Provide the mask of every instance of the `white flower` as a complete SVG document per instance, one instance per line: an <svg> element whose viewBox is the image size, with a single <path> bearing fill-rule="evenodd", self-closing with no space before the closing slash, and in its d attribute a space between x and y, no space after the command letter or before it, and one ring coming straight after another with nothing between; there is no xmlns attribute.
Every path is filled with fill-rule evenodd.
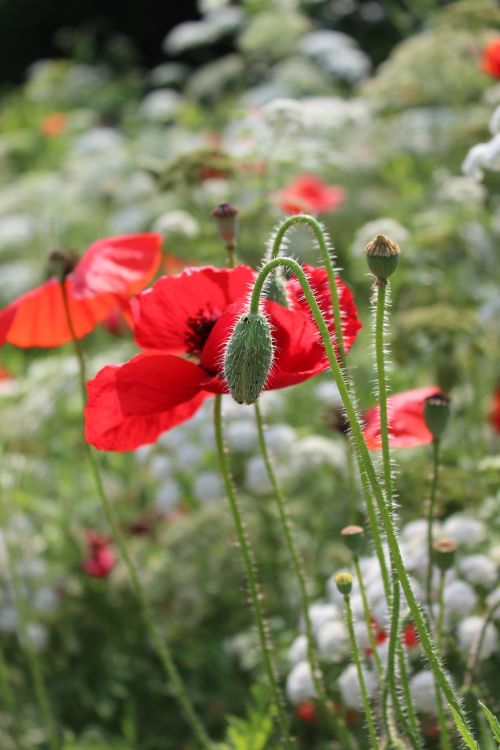
<svg viewBox="0 0 500 750"><path fill-rule="evenodd" d="M266 443L269 450L276 456L288 456L296 439L296 432L292 427L284 423L279 423L270 426L266 429L265 434Z"/></svg>
<svg viewBox="0 0 500 750"><path fill-rule="evenodd" d="M500 170L500 133L496 133L490 141L477 144L469 150L462 165L462 171L467 175L478 179L482 178L484 169L489 169L495 171Z"/></svg>
<svg viewBox="0 0 500 750"><path fill-rule="evenodd" d="M17 611L15 607L3 604L0 610L0 630L6 632L14 632L17 630L19 621Z"/></svg>
<svg viewBox="0 0 500 750"><path fill-rule="evenodd" d="M118 131L111 128L103 127L96 127L89 130L75 139L72 146L74 153L80 156L87 156L96 154L107 153L121 149L124 143L124 138Z"/></svg>
<svg viewBox="0 0 500 750"><path fill-rule="evenodd" d="M212 471L206 471L198 474L194 481L193 488L193 494L199 502L215 501L224 496L223 482L219 473Z"/></svg>
<svg viewBox="0 0 500 750"><path fill-rule="evenodd" d="M315 697L315 691L312 676L312 671L309 662L304 660L296 664L292 669L288 676L286 684L286 689L287 695L292 704L296 704L308 699Z"/></svg>
<svg viewBox="0 0 500 750"><path fill-rule="evenodd" d="M500 585L490 593L487 598L486 601L488 608L493 609L491 608L497 607L494 613L493 618L496 622L500 621L500 606L496 606L500 604Z"/></svg>
<svg viewBox="0 0 500 750"><path fill-rule="evenodd" d="M146 119L155 122L163 123L168 122L174 118L178 111L182 101L181 97L176 91L169 89L161 89L149 93L143 100L140 106L139 113Z"/></svg>
<svg viewBox="0 0 500 750"><path fill-rule="evenodd" d="M355 664L350 664L338 678L338 683L343 704L348 708L359 710L363 708L363 703ZM362 671L366 686L368 697L372 698L375 694L377 687L377 680L374 674L363 668Z"/></svg>
<svg viewBox="0 0 500 750"><path fill-rule="evenodd" d="M495 110L490 120L489 125L490 132L494 135L500 132L500 105Z"/></svg>
<svg viewBox="0 0 500 750"><path fill-rule="evenodd" d="M306 636L302 634L297 637L293 642L290 647L288 651L288 660L291 665L294 665L301 661L303 661L307 659L308 644Z"/></svg>
<svg viewBox="0 0 500 750"><path fill-rule="evenodd" d="M471 547L476 545L482 541L485 537L486 530L485 525L482 521L462 515L456 514L449 517L443 525L442 530L443 536L454 541L457 545Z"/></svg>
<svg viewBox="0 0 500 750"><path fill-rule="evenodd" d="M152 458L149 468L150 472L153 477L158 480L163 480L169 477L172 471L173 465L172 459L168 456L158 454Z"/></svg>
<svg viewBox="0 0 500 750"><path fill-rule="evenodd" d="M25 244L29 242L33 239L35 228L33 217L23 214L13 214L5 216L0 216L0 250L7 248Z"/></svg>
<svg viewBox="0 0 500 750"><path fill-rule="evenodd" d="M47 645L48 639L48 634L47 629L38 623L29 623L26 628L27 632L27 636L35 650L39 650L43 648Z"/></svg>
<svg viewBox="0 0 500 750"><path fill-rule="evenodd" d="M485 622L484 618L477 616L472 616L466 618L459 623L457 630L458 639L460 647L468 654L472 649L476 649ZM481 650L479 655L480 659L486 659L494 653L497 647L498 639L496 629L493 623L489 623L486 627L484 633Z"/></svg>
<svg viewBox="0 0 500 750"><path fill-rule="evenodd" d="M291 452L291 464L297 473L307 473L323 466L331 466L339 470L344 470L346 456L344 443L339 440L333 440L323 437L315 435L311 435L296 441Z"/></svg>
<svg viewBox="0 0 500 750"><path fill-rule="evenodd" d="M459 580L455 580L445 584L444 595L444 606L447 617L451 619L469 614L475 608L477 601L477 597L471 586L466 582Z"/></svg>
<svg viewBox="0 0 500 750"><path fill-rule="evenodd" d="M323 602L315 602L309 608L309 615L314 632L317 634L319 630L325 623L338 620L339 618L339 611L337 605Z"/></svg>
<svg viewBox="0 0 500 750"><path fill-rule="evenodd" d="M52 611L57 607L59 600L57 593L51 587L41 587L33 594L32 603L34 609L41 613L48 613Z"/></svg>
<svg viewBox="0 0 500 750"><path fill-rule="evenodd" d="M334 663L340 663L349 653L350 649L348 633L345 624L338 620L325 622L317 631L316 637L320 656L324 661Z"/></svg>
<svg viewBox="0 0 500 750"><path fill-rule="evenodd" d="M191 472L201 460L204 452L203 446L188 440L182 440L176 447L175 454L176 452L177 461L179 465L184 467Z"/></svg>
<svg viewBox="0 0 500 750"><path fill-rule="evenodd" d="M331 380L319 382L315 389L315 393L316 397L324 406L337 407L341 406L342 403L338 389L335 383Z"/></svg>
<svg viewBox="0 0 500 750"><path fill-rule="evenodd" d="M488 588L494 586L498 581L498 575L496 565L486 555L480 554L465 556L459 563L459 569L466 580L475 585L481 585Z"/></svg>
<svg viewBox="0 0 500 750"><path fill-rule="evenodd" d="M259 495L265 495L271 491L271 486L264 461L260 456L255 456L247 460L245 474L245 486L251 491Z"/></svg>
<svg viewBox="0 0 500 750"><path fill-rule="evenodd" d="M162 513L167 514L175 508L181 499L181 491L179 485L173 480L167 480L162 482L160 487L155 494L154 503L157 509Z"/></svg>
<svg viewBox="0 0 500 750"><path fill-rule="evenodd" d="M412 696L415 708L418 712L432 715L436 715L436 702L434 678L433 673L428 670L423 670L411 678L409 684L410 692Z"/></svg>
<svg viewBox="0 0 500 750"><path fill-rule="evenodd" d="M257 444L257 429L254 421L242 417L231 422L227 425L226 432L226 438L228 443L232 449L238 452L250 452Z"/></svg>

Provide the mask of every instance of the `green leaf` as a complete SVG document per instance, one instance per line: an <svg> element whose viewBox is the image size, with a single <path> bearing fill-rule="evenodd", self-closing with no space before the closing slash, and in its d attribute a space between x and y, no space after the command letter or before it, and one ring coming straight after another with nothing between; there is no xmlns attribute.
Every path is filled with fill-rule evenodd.
<svg viewBox="0 0 500 750"><path fill-rule="evenodd" d="M493 735L496 741L500 744L500 723L496 716L479 700L479 703L483 711L490 726Z"/></svg>
<svg viewBox="0 0 500 750"><path fill-rule="evenodd" d="M479 746L470 732L453 706L449 705L450 710L452 714L457 729L464 741L469 750L480 750Z"/></svg>

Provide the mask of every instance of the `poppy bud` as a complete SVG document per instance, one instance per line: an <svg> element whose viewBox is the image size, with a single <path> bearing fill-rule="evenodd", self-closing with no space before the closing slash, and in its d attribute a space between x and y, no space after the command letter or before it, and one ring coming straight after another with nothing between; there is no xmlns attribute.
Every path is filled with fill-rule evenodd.
<svg viewBox="0 0 500 750"><path fill-rule="evenodd" d="M245 312L236 323L227 345L224 356L224 375L226 379L232 396L237 403L244 404L252 404L257 400L263 390L271 368L273 359L273 344L270 326L265 316L261 313Z"/></svg>
<svg viewBox="0 0 500 750"><path fill-rule="evenodd" d="M264 293L265 298L271 301L273 301L285 307L289 308L289 301L287 295L286 288L282 276L275 273L269 274L265 288Z"/></svg>
<svg viewBox="0 0 500 750"><path fill-rule="evenodd" d="M449 570L454 564L457 545L453 540L444 538L435 541L433 545L433 559L437 567L443 572Z"/></svg>
<svg viewBox="0 0 500 750"><path fill-rule="evenodd" d="M372 274L384 285L389 277L393 274L397 267L399 261L400 249L398 244L383 234L379 234L365 246L365 252L367 259L368 266Z"/></svg>
<svg viewBox="0 0 500 750"><path fill-rule="evenodd" d="M56 249L49 254L48 265L49 273L56 276L62 282L74 269L78 261L78 257L75 252Z"/></svg>
<svg viewBox="0 0 500 750"><path fill-rule="evenodd" d="M338 590L343 596L347 596L351 593L352 587L353 577L350 573L346 572L340 572L335 578L335 582Z"/></svg>
<svg viewBox="0 0 500 750"><path fill-rule="evenodd" d="M426 398L424 402L424 420L435 441L440 439L446 427L449 418L450 410L450 399L445 395L437 391L436 393Z"/></svg>
<svg viewBox="0 0 500 750"><path fill-rule="evenodd" d="M224 242L231 244L235 243L238 231L238 211L234 206L228 203L221 203L217 208L212 211L212 216L214 217L219 235Z"/></svg>
<svg viewBox="0 0 500 750"><path fill-rule="evenodd" d="M352 553L354 557L358 557L362 549L364 541L364 531L362 527L355 525L349 525L344 528L340 532L343 540Z"/></svg>

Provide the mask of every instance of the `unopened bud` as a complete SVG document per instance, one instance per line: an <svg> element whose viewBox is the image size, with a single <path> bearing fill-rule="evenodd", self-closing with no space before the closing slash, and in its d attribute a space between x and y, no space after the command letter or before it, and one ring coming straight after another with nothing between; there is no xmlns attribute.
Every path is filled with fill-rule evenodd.
<svg viewBox="0 0 500 750"><path fill-rule="evenodd" d="M281 305L288 308L289 304L285 283L281 275L275 272L269 274L264 291L264 297L269 300L276 302Z"/></svg>
<svg viewBox="0 0 500 750"><path fill-rule="evenodd" d="M450 411L450 399L445 395L440 392L437 392L425 399L424 406L424 419L427 427L431 433L435 441L440 439L445 429L448 422Z"/></svg>
<svg viewBox="0 0 500 750"><path fill-rule="evenodd" d="M232 396L237 403L244 404L252 404L257 400L263 390L271 368L273 359L273 344L270 326L265 316L261 312L256 313L246 312L240 318L234 328L225 350L224 359L224 374Z"/></svg>
<svg viewBox="0 0 500 750"><path fill-rule="evenodd" d="M354 557L358 557L362 549L364 542L364 531L362 527L355 525L349 525L344 528L340 532L343 540L354 556Z"/></svg>
<svg viewBox="0 0 500 750"><path fill-rule="evenodd" d="M62 282L74 269L78 261L78 256L75 252L56 249L49 254L48 265L49 274L57 277Z"/></svg>
<svg viewBox="0 0 500 750"><path fill-rule="evenodd" d="M214 217L219 235L226 243L233 244L236 239L238 231L238 211L234 206L228 203L221 203L217 208L212 211L212 216Z"/></svg>
<svg viewBox="0 0 500 750"><path fill-rule="evenodd" d="M442 571L447 571L454 565L457 546L453 540L443 538L435 541L433 545L433 559L437 567Z"/></svg>
<svg viewBox="0 0 500 750"><path fill-rule="evenodd" d="M350 573L346 572L340 572L335 578L335 582L338 590L343 596L347 596L351 593L352 587L353 577Z"/></svg>
<svg viewBox="0 0 500 750"><path fill-rule="evenodd" d="M393 274L397 267L399 261L400 249L398 244L383 234L378 234L375 238L366 245L364 250L366 255L368 266L372 274L384 285L389 277Z"/></svg>

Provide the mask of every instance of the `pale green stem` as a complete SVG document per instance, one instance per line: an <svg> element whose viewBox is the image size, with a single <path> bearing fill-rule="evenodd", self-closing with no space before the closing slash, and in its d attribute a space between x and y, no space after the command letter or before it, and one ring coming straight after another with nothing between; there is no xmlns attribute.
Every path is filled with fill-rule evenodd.
<svg viewBox="0 0 500 750"><path fill-rule="evenodd" d="M99 466L95 455L90 445L84 440L86 453L98 496L113 537L126 568L135 595L138 600L142 610L143 617L173 693L179 704L186 720L201 747L211 748L211 741L200 719L191 702L188 691L180 674L177 669L171 652L156 622L153 610L148 600L136 567L128 551L127 545L114 510L108 498L103 484ZM75 352L79 365L79 374L83 405L86 403L86 372L84 356L81 346L74 329L64 281L61 285L67 320L72 337Z"/></svg>
<svg viewBox="0 0 500 750"><path fill-rule="evenodd" d="M272 694L273 703L276 710L277 719L284 744L288 750L293 747L280 689L272 658L272 647L261 600L261 591L255 559L245 528L236 492L231 478L230 469L223 437L222 416L222 398L219 393L214 400L214 423L216 447L220 468L240 550L244 565L250 599L255 619L262 659Z"/></svg>
<svg viewBox="0 0 500 750"><path fill-rule="evenodd" d="M408 722L409 726L408 733L413 745L416 750L423 750L423 744L421 732L410 689L409 688L409 678L403 645L400 638L397 644L397 650L401 685L405 704L408 714Z"/></svg>
<svg viewBox="0 0 500 750"><path fill-rule="evenodd" d="M254 313L259 311L260 297L267 275L279 266L287 267L296 275L319 330L334 379L340 394L353 435L360 472L365 472L373 492L386 536L392 560L396 568L419 638L432 670L437 679L448 701L453 707L468 728L469 724L454 690L445 673L435 649L433 640L412 589L409 577L403 561L391 513L387 506L374 466L364 439L362 429L347 385L336 357L334 348L330 339L328 328L303 269L297 262L289 258L277 258L266 263L259 273L251 296L250 311ZM378 528L373 533L378 534Z"/></svg>
<svg viewBox="0 0 500 750"><path fill-rule="evenodd" d="M259 447L273 491L283 533L285 538L293 569L299 585L307 644L307 653L311 668L313 683L319 702L324 713L331 723L335 732L347 748L352 748L356 746L347 730L342 718L333 711L332 703L327 694L316 648L312 624L309 612L310 604L305 573L300 555L294 540L285 498L277 478L267 446L265 438L263 418L257 401L254 406L257 426Z"/></svg>
<svg viewBox="0 0 500 750"><path fill-rule="evenodd" d="M441 570L439 579L438 602L438 614L436 626L436 645L439 651L442 652L443 640L444 610L444 592L446 571Z"/></svg>
<svg viewBox="0 0 500 750"><path fill-rule="evenodd" d="M0 649L0 690L2 697L2 702L6 711L8 712L12 725L15 747L21 750L21 735L18 723L18 711L15 698L9 682L8 666L5 660L3 652Z"/></svg>
<svg viewBox="0 0 500 750"><path fill-rule="evenodd" d="M464 688L469 689L472 685L478 670L481 653L487 628L489 624L493 619L496 612L500 607L500 600L490 608L484 620L478 639L471 649L469 662L467 672L464 681Z"/></svg>
<svg viewBox="0 0 500 750"><path fill-rule="evenodd" d="M434 438L433 445L433 472L429 508L427 534L427 547L428 563L426 581L426 599L430 616L432 619L432 589L433 567L433 526L435 513L436 495L438 481L439 465L439 459L440 441Z"/></svg>
<svg viewBox="0 0 500 750"><path fill-rule="evenodd" d="M375 635L372 624L370 607L368 601L365 584L363 579L358 557L354 556L353 561L361 596L363 609L363 613L370 645L378 675L380 684L383 689L384 683L384 672L377 646Z"/></svg>
<svg viewBox="0 0 500 750"><path fill-rule="evenodd" d="M352 612L349 595L344 595L346 614L346 618L351 649L356 668L362 699L365 716L367 722L372 750L380 750L380 745L378 741L375 723L365 683L359 650L354 630Z"/></svg>

